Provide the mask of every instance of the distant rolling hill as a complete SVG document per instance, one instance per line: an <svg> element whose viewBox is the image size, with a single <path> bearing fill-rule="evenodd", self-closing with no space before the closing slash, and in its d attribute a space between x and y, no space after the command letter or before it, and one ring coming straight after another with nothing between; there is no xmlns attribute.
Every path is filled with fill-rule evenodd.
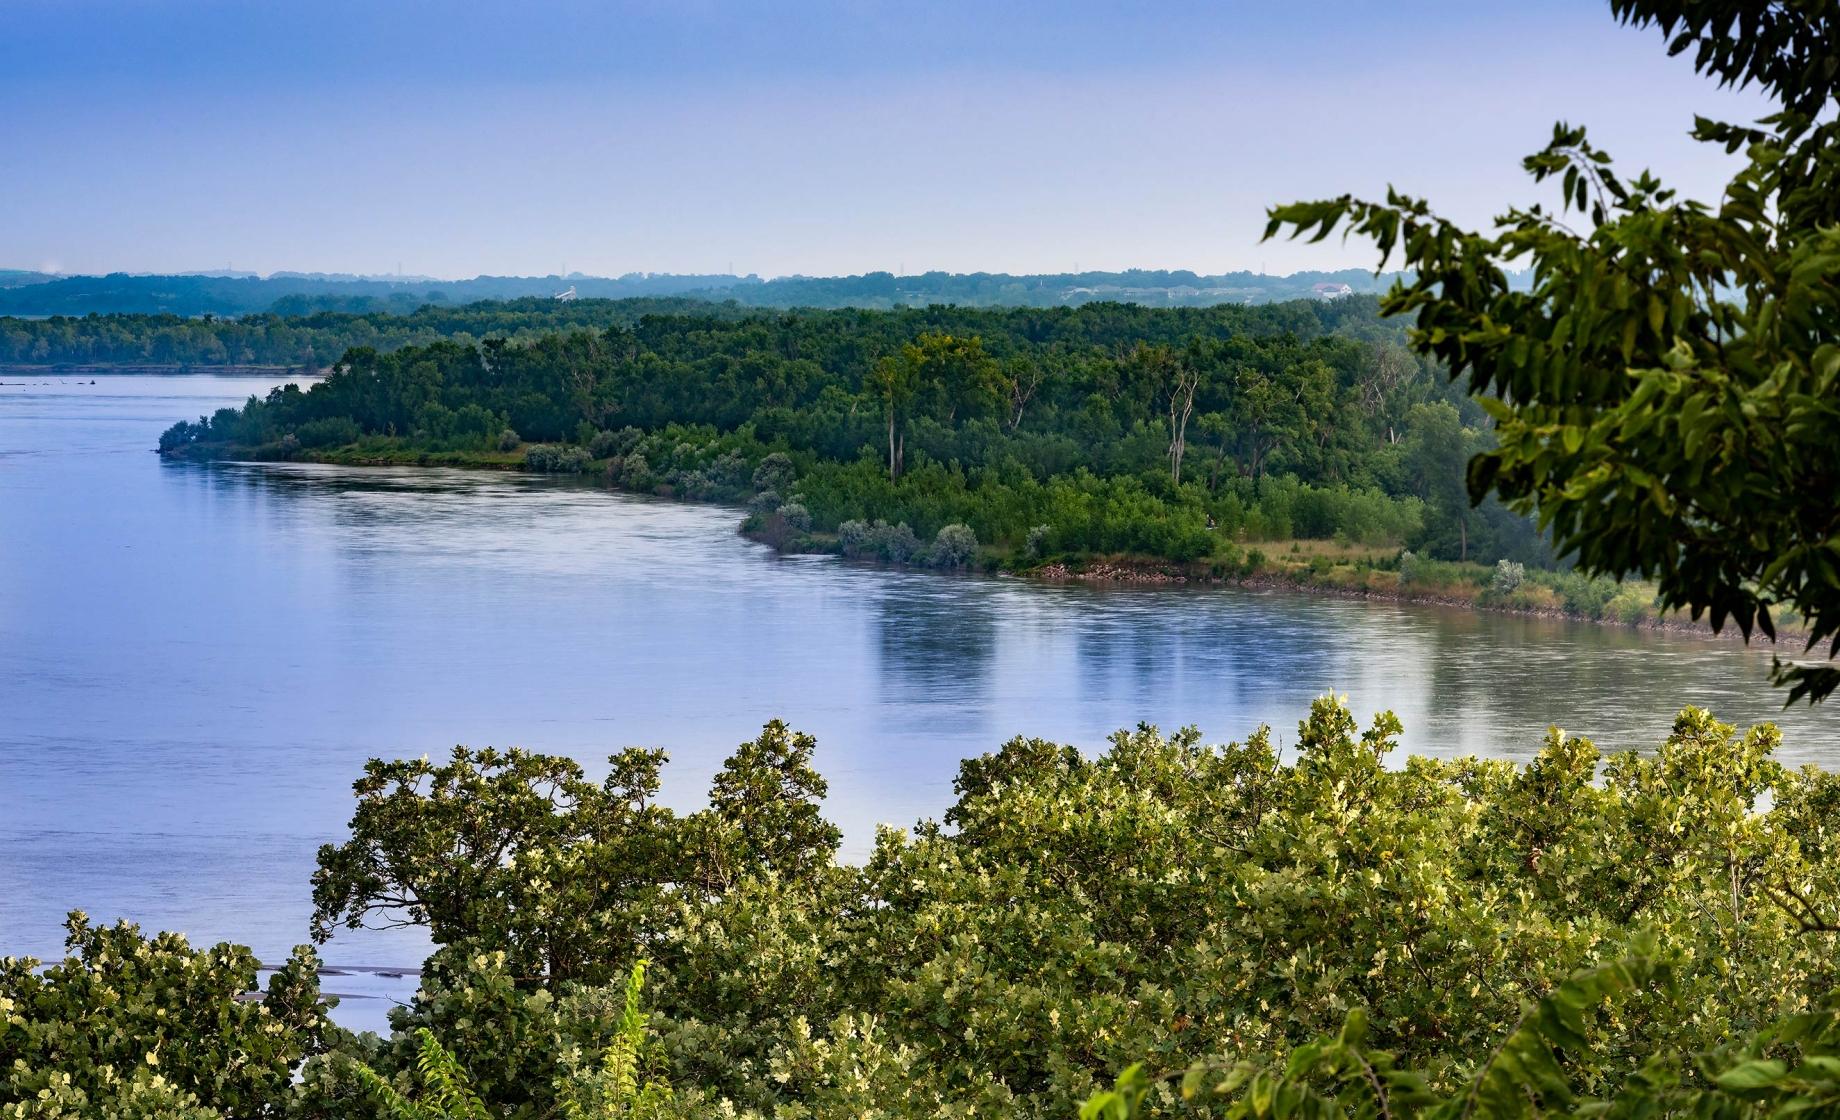
<svg viewBox="0 0 1840 1120"><path fill-rule="evenodd" d="M119 313L236 316L259 312L298 315L321 311L405 313L423 305L552 296L568 291L580 298L687 297L769 308L893 307L951 303L968 306L1058 306L1108 300L1154 306L1206 306L1225 303L1259 303L1383 291L1395 277L1351 270L1271 276L1246 272L1203 276L1189 271L1133 270L1065 274L927 273L902 277L883 272L841 277L786 277L769 280L736 275L630 274L616 278L584 276L508 277L483 276L462 280L279 273L264 277L236 274L55 276L25 271L0 271L0 316L37 317Z"/></svg>
<svg viewBox="0 0 1840 1120"><path fill-rule="evenodd" d="M44 283L57 280L55 275L40 272L25 270L0 269L0 290Z"/></svg>

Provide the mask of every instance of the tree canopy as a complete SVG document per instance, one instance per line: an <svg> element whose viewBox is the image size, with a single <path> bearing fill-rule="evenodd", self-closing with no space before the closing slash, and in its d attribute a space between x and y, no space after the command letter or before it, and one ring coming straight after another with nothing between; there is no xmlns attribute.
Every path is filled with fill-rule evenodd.
<svg viewBox="0 0 1840 1120"><path fill-rule="evenodd" d="M1197 732L1121 731L1100 754L1024 737L961 764L954 802L940 820L880 832L864 861L839 861L812 740L775 722L732 754L700 810L678 814L651 803L659 755L624 751L592 782L569 759L469 749L444 762L372 763L359 781L350 839L322 850L315 888L323 936L382 913L426 925L437 947L391 1039L357 1039L324 1025L306 953L249 1004L254 962L228 948L193 955L177 941L77 926L72 959L41 974L29 961L0 966L0 1108L6 1116L86 1116L82 1100L179 1101L199 1116L389 1116L385 1101L472 1100L491 1117L553 1117L567 1099L656 1083L655 1115L1072 1117L1086 1100L1158 1115L1222 1108L1239 1115L1441 1115L1442 1102L1521 1100L1539 1115L1570 1115L1587 1101L1688 1101L1713 1087L1740 1104L1831 1092L1832 995L1840 986L1840 782L1833 773L1780 765L1773 726L1740 730L1689 708L1656 751L1609 753L1555 730L1529 761L1396 759L1401 724L1384 712L1364 727L1334 698L1323 698L1294 732L1207 746ZM643 1038L632 1036L633 968L647 961ZM239 1048L250 1057L227 1077L223 1055Z"/></svg>
<svg viewBox="0 0 1840 1120"><path fill-rule="evenodd" d="M593 470L628 490L758 504L764 537L781 544L880 520L925 542L950 525L967 526L982 548L1022 554L1036 529L1034 558L1118 554L1232 567L1245 558L1242 542L1306 536L1457 560L1543 562L1547 550L1528 522L1494 503L1474 511L1461 499L1462 448L1489 445L1487 414L1403 348L1403 327L1382 322L1371 299L1272 306L1158 310L1112 304L1052 309L805 312L785 315L647 314L590 328L348 351L324 380L171 427L161 445L172 456L277 459L334 455L412 462L478 461L569 473ZM778 453L794 468L771 487L749 486L759 464Z"/></svg>

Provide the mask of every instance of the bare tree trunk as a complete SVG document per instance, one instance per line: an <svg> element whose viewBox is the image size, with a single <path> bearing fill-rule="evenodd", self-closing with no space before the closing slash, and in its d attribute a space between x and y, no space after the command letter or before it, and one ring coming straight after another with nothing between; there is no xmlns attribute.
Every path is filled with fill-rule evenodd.
<svg viewBox="0 0 1840 1120"><path fill-rule="evenodd" d="M1199 373L1184 366L1178 368L1169 399L1169 409L1172 440L1169 450L1173 484L1180 486L1182 465L1186 444L1185 437L1186 427L1192 413L1199 382Z"/></svg>
<svg viewBox="0 0 1840 1120"><path fill-rule="evenodd" d="M1039 370L1032 370L1026 379L1020 376L1012 379L1010 383L1012 408L1009 429L1013 432L1019 429L1026 408L1041 383L1042 378Z"/></svg>

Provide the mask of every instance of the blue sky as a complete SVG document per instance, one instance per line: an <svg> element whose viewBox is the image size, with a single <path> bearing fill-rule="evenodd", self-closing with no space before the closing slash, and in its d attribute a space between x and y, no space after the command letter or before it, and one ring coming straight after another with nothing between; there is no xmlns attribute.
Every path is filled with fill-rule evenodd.
<svg viewBox="0 0 1840 1120"><path fill-rule="evenodd" d="M1717 90L1663 50L1660 34L1619 28L1602 2L1216 0L1212 3L719 2L715 0L493 3L224 0L0 0L0 267L153 271L223 267L434 274L671 271L837 274L878 269L1028 271L1138 267L1283 270L1372 264L1364 246L1258 244L1266 205L1296 198L1406 188L1465 221L1483 221L1506 201L1538 198L1517 167L1560 118L1586 123L1626 166L1649 166L1692 194L1712 195L1730 164L1684 137L1695 112L1745 119L1765 110L1753 96Z"/></svg>

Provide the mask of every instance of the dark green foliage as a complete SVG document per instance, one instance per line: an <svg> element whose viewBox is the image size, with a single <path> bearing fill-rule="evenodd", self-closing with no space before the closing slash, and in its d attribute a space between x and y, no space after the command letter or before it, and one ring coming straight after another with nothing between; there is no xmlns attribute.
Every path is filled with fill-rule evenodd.
<svg viewBox="0 0 1840 1120"><path fill-rule="evenodd" d="M846 556L895 564L907 563L921 552L920 542L905 521L892 526L881 520L870 523L854 520L842 523L838 530L841 549Z"/></svg>
<svg viewBox="0 0 1840 1120"><path fill-rule="evenodd" d="M467 1083L467 1079L456 1058L424 1027L413 1033L418 1052L415 1068L421 1088L413 1100L368 1067L360 1064L352 1067L353 1077L366 1089L388 1120L492 1120L491 1112Z"/></svg>
<svg viewBox="0 0 1840 1120"><path fill-rule="evenodd" d="M0 363L34 365L208 368L243 366L324 369L352 348L367 347L387 351L449 338L467 343L494 336L521 337L576 328L630 325L646 315L685 312L708 316L740 316L739 307L687 300L642 298L570 302L536 299L413 308L395 304L366 308L316 309L298 304L236 306L230 319L191 312L169 313L116 304L111 314L57 313L61 307L40 304L49 319L0 318ZM55 294L56 287L44 287L38 295Z"/></svg>
<svg viewBox="0 0 1840 1120"><path fill-rule="evenodd" d="M438 945L459 945L468 937L490 931L489 948L505 955L515 975L562 978L605 977L610 966L606 946L629 943L650 918L674 862L670 839L660 826L672 816L654 803L663 753L633 749L616 756L605 781L590 783L572 760L507 751L458 749L444 766L424 760L371 763L354 789L360 802L346 844L323 846L314 884L314 936L324 941L338 925L412 922L429 926Z"/></svg>
<svg viewBox="0 0 1840 1120"><path fill-rule="evenodd" d="M1833 1115L1840 1111L1840 1001L1830 998L1820 1010L1788 1017L1749 1037L1724 1042L1699 1053L1658 1053L1593 1099L1574 1086L1577 1073L1591 1064L1599 1021L1619 1015L1645 989L1670 989L1672 964L1649 940L1637 938L1634 955L1578 972L1538 1001L1465 1083L1439 1094L1420 1073L1398 1065L1393 1054L1366 1045L1367 1017L1357 1009L1339 1031L1297 1049L1281 1067L1247 1060L1228 1066L1206 1061L1191 1065L1179 1082L1189 1114L1221 1115L1234 1120L1332 1120L1359 1117L1446 1120L1475 1116L1519 1120L1546 1117L1646 1118L1672 1116L1718 1120ZM1155 1112L1160 1095L1141 1063L1124 1071L1111 1089L1095 1095L1081 1108L1081 1120L1127 1120Z"/></svg>
<svg viewBox="0 0 1840 1120"><path fill-rule="evenodd" d="M645 317L591 331L350 351L323 383L304 393L292 388L171 430L160 444L169 455L272 458L319 450L337 433L359 452L511 451L518 443L583 445L619 487L693 500L743 502L771 490L778 504L756 503L754 532L784 547L809 547L808 529L771 520L781 505L803 506L817 535L837 532L845 521L906 523L923 542L955 523L1004 555L1023 551L1029 530L1047 524L1056 554L1127 554L1181 562L1205 560L1237 539L1302 535L1379 546L1406 543L1432 555L1541 561L1544 551L1525 521L1497 507L1471 512L1460 479L1469 451L1490 445L1483 414L1410 358L1366 300L1335 304L1165 312L1115 305L1009 312L936 307L921 311ZM531 451L532 469L573 469L550 451Z"/></svg>
<svg viewBox="0 0 1840 1120"><path fill-rule="evenodd" d="M510 1115L540 1115L561 1064L562 1005L581 989L525 964L534 926L578 930L595 963L573 974L588 984L611 983L637 957L654 960L657 1054L692 1116L724 1099L769 1115L1070 1115L1119 1069L1245 1071L1219 1098L1273 1100L1285 1077L1339 1101L1359 1055L1388 1068L1393 1102L1524 1093L1533 1076L1542 1100L1608 1098L1671 1061L1752 1037L1783 1017L1814 1014L1837 985L1833 904L1840 886L1840 801L1833 775L1777 766L1772 727L1743 734L1689 709L1657 754L1602 756L1587 742L1554 734L1533 762L1389 760L1400 725L1383 714L1364 732L1338 703L1321 701L1283 759L1267 732L1222 748L1146 729L1120 734L1100 757L1026 738L964 764L944 823L884 832L861 867L835 863L836 831L822 819L810 740L773 724L728 761L701 813L648 815L644 858L609 859L572 797L558 801L559 831L533 817L515 837L475 848L476 818L542 812L551 762L533 763L520 780L474 788L465 816L444 816L437 782L395 824L361 811L354 844L392 853L430 899L460 885L499 904L428 912L441 951L404 1028L427 1027L457 1054L484 1100ZM593 902L549 906L644 861L650 886L596 914ZM1164 1111L1174 1083L1151 1079L1141 1107ZM409 1069L414 1055L399 1040L377 1068ZM329 876L350 877L343 853L330 851Z"/></svg>
<svg viewBox="0 0 1840 1120"><path fill-rule="evenodd" d="M573 760L511 751L455 749L450 763L373 761L354 788L360 802L346 844L323 846L314 885L314 936L323 942L340 925L412 923L428 925L438 945L500 953L516 977L604 982L668 909L662 901L672 888L721 889L743 871L773 870L791 883L826 867L839 839L835 827L821 820L815 806L827 787L809 765L813 741L775 721L737 751L714 781L708 810L681 818L654 803L664 753L634 748L611 757L608 777L593 784Z"/></svg>
<svg viewBox="0 0 1840 1120"><path fill-rule="evenodd" d="M343 446L357 441L362 434L356 423L347 417L332 417L300 425L293 433L302 447L315 448Z"/></svg>
<svg viewBox="0 0 1840 1120"><path fill-rule="evenodd" d="M782 452L772 452L763 457L751 476L751 483L756 492L789 491L796 477L796 468L790 457Z"/></svg>
<svg viewBox="0 0 1840 1120"><path fill-rule="evenodd" d="M1559 206L1510 209L1489 234L1469 232L1439 217L1423 201L1392 193L1383 204L1344 198L1276 208L1268 231L1325 236L1339 226L1376 241L1385 263L1397 250L1413 273L1382 300L1387 313L1416 315L1412 346L1484 396L1497 422L1498 446L1475 457L1468 478L1472 497L1496 491L1517 510L1533 511L1585 572L1653 578L1664 606L1774 636L1773 612L1791 609L1806 622L1809 648L1832 639L1827 655L1840 653L1840 406L1840 61L1840 9L1830 0L1768 4L1730 0L1615 0L1617 16L1638 27L1657 26L1707 74L1726 84L1756 84L1781 110L1749 127L1697 119L1695 138L1747 157L1715 206L1683 200L1647 172L1626 180L1579 126L1556 124L1550 144L1524 161L1535 181L1557 180ZM1778 667L1791 699L1818 700L1840 685L1840 668L1818 664ZM1530 265L1532 290L1515 290L1504 267Z"/></svg>
<svg viewBox="0 0 1840 1120"><path fill-rule="evenodd" d="M713 781L707 808L681 815L653 805L662 756L624 751L596 784L571 761L515 752L459 751L450 763L372 763L360 783L351 841L324 849L315 889L322 935L336 923L396 919L425 923L439 946L388 1041L321 1034L309 956L276 978L265 1006L236 998L255 978L248 955L78 927L84 958L41 977L17 963L0 970L1 1116L91 1116L96 1099L133 1118L374 1117L392 1108L539 1120L591 1099L621 1115L811 1117L1072 1116L1085 1100L1096 1117L1221 1109L1235 1116L1522 1115L1753 1115L1742 1108L1832 1101L1836 1036L1828 996L1840 988L1840 781L1775 763L1776 730L1737 731L1689 708L1657 753L1608 755L1555 731L1531 762L1391 759L1401 726L1384 713L1363 731L1343 705L1324 698L1282 753L1268 731L1224 747L1140 727L1090 759L1071 747L1025 738L963 764L945 820L881 833L864 863L840 864L810 739L774 722L736 751ZM632 1031L634 961L653 961L650 1020ZM169 1083L99 1072L136 1069L154 1049ZM61 1104L28 1104L41 1085Z"/></svg>
<svg viewBox="0 0 1840 1120"><path fill-rule="evenodd" d="M629 426L616 430L597 431L589 440L588 449L593 459L603 459L626 455L643 437L644 433L634 427Z"/></svg>
<svg viewBox="0 0 1840 1120"><path fill-rule="evenodd" d="M327 1009L319 995L316 957L301 948L270 979L264 1000L243 999L257 988L257 962L247 949L226 944L196 951L175 933L144 940L134 925L92 926L80 911L68 920L67 958L39 972L32 959L0 958L0 1116L43 1118L127 1117L136 1120L281 1117L290 1101L292 1072L303 1057L319 1047Z"/></svg>

